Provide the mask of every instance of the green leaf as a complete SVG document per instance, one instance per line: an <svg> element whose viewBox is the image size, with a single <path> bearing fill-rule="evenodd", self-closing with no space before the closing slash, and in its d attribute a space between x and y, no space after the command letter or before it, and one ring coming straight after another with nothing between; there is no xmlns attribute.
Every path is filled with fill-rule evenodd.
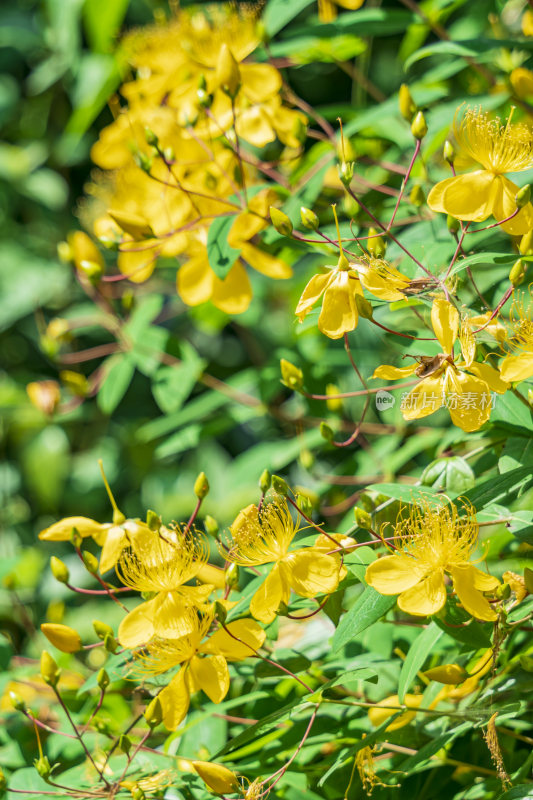
<svg viewBox="0 0 533 800"><path fill-rule="evenodd" d="M275 653L273 659L279 664L294 673L302 672L311 666L311 662L304 654L280 647ZM254 670L254 674L257 679L273 677L279 678L280 674L280 670L274 665L260 660L257 664Z"/></svg>
<svg viewBox="0 0 533 800"><path fill-rule="evenodd" d="M310 5L313 0L269 0L269 1L263 13L262 21L265 26L266 32L271 38L283 28L303 10Z"/></svg>
<svg viewBox="0 0 533 800"><path fill-rule="evenodd" d="M429 464L422 474L421 479L422 484L429 486L435 489L443 491L449 494L458 495L475 485L475 474L464 458L458 456L437 459Z"/></svg>
<svg viewBox="0 0 533 800"><path fill-rule="evenodd" d="M152 294L143 298L134 309L123 329L126 335L136 340L143 335L145 329L150 326L162 310L164 301L162 296L157 294Z"/></svg>
<svg viewBox="0 0 533 800"><path fill-rule="evenodd" d="M374 669L367 667L361 667L357 668L351 669L329 680L319 688L321 692L327 689L337 686L345 686L362 681L374 683L378 682L378 674Z"/></svg>
<svg viewBox="0 0 533 800"><path fill-rule="evenodd" d="M530 782L529 784L522 784L514 787L498 796L497 800L531 800L533 797L533 786Z"/></svg>
<svg viewBox="0 0 533 800"><path fill-rule="evenodd" d="M99 391L97 400L100 410L105 414L109 415L113 412L124 396L132 380L135 370L135 364L130 354L119 354L109 357L105 362L105 377Z"/></svg>
<svg viewBox="0 0 533 800"><path fill-rule="evenodd" d="M409 649L407 656L402 666L399 679L398 690L398 696L400 704L404 702L405 693L408 691L416 675L423 665L432 649L443 634L443 631L432 621L417 637Z"/></svg>
<svg viewBox="0 0 533 800"><path fill-rule="evenodd" d="M371 484L366 490L372 490L397 500L410 504L417 503L429 499L438 497L437 489L433 487L414 486L385 483Z"/></svg>
<svg viewBox="0 0 533 800"><path fill-rule="evenodd" d="M240 254L240 250L234 248L229 245L227 239L231 228L236 218L235 214L214 219L209 228L207 243L207 251L209 264L217 277L224 280Z"/></svg>
<svg viewBox="0 0 533 800"><path fill-rule="evenodd" d="M109 656L105 664L105 668L112 682L120 680L123 680L127 671L124 666L131 661L131 653L127 653L118 654ZM98 676L98 671L94 671L78 690L76 695L79 697L90 691L98 688L97 680Z"/></svg>
<svg viewBox="0 0 533 800"><path fill-rule="evenodd" d="M133 349L130 351L130 355L138 370L147 376L151 376L158 368L161 362L161 357L165 350L169 335L169 331L157 326L153 325L144 329L141 336L135 341Z"/></svg>
<svg viewBox="0 0 533 800"><path fill-rule="evenodd" d="M533 432L533 418L532 414L519 399L511 391L507 391L505 394L497 396L490 418L491 423L501 422L505 425L514 426ZM519 430L514 432L521 433Z"/></svg>
<svg viewBox="0 0 533 800"><path fill-rule="evenodd" d="M434 617L433 622L445 633L456 641L468 646L471 649L477 649L486 648L491 646L491 640L492 626L489 624L484 625L472 619L470 615L452 602L448 601L445 608L445 614L444 618L438 617Z"/></svg>
<svg viewBox="0 0 533 800"><path fill-rule="evenodd" d="M478 510L483 508L491 503L497 502L501 504L506 504L517 497L533 484L533 475L529 467L520 467L504 474L495 480L493 476L472 489L463 494L474 506Z"/></svg>
<svg viewBox="0 0 533 800"><path fill-rule="evenodd" d="M411 773L416 766L428 760L442 748L450 745L451 742L466 731L472 728L474 723L469 720L462 723L455 728L447 731L423 745L414 755L410 756L400 764L399 768L402 772Z"/></svg>
<svg viewBox="0 0 533 800"><path fill-rule="evenodd" d="M346 613L342 618L332 640L332 651L336 652L378 620L396 604L396 596L388 596L382 595L368 585L356 602Z"/></svg>
<svg viewBox="0 0 533 800"><path fill-rule="evenodd" d="M112 48L115 37L119 30L129 5L129 0L85 0L83 8L83 19L88 39L93 51L107 52Z"/></svg>

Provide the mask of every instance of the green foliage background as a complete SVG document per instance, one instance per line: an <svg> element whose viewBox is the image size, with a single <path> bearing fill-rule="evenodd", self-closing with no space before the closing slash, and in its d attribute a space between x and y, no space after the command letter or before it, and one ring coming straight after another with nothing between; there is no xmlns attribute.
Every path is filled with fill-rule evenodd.
<svg viewBox="0 0 533 800"><path fill-rule="evenodd" d="M253 275L254 299L247 313L231 320L209 305L187 310L171 290L175 269L170 263L136 292L128 327L134 345L126 358L107 363L116 372L104 392L50 419L31 404L25 390L29 381L57 378L58 369L72 367L44 336L52 317L80 318L92 310L71 269L57 259L57 245L78 222L75 211L91 172L89 148L111 116L105 103L127 73L117 34L167 12L165 4L139 0L23 0L0 9L0 303L1 513L0 563L1 695L15 672L22 675L45 644L37 626L61 613L57 601L67 603L63 620L90 640L92 619L103 614L97 603L73 601L51 577L47 564L51 553L63 557L80 585L87 579L67 547L38 543L37 532L62 516L86 515L104 522L110 514L96 459L102 458L119 504L128 516L141 516L152 507L166 519L187 519L193 504L192 486L199 471L207 473L212 488L202 510L227 527L241 507L258 499L257 481L264 468L284 475L292 486L306 488L330 530L353 530L352 506L364 488L372 499L410 500L410 488L434 459L450 459L439 487L453 497L466 492L488 518L509 517L510 524L490 528L486 551L496 574L531 566L533 423L513 394L499 400L489 426L468 437L450 424L446 411L409 425L396 407L380 413L371 404L360 444L339 452L321 438L317 423L325 417L335 430L349 432L362 413L363 399L347 401L339 412L289 392L279 381L279 360L285 357L303 368L307 389L321 393L329 382L348 392L359 388L341 345L316 331L316 315L297 327L293 311L304 285L325 255L291 252L295 276L281 283ZM370 3L327 24L317 21L316 5L306 0L268 0L263 14L272 56L294 58L301 64L286 71L291 86L335 126L339 115L355 148L359 172L370 182L398 187L401 180L374 161L407 163L413 138L397 114L397 91L407 81L430 126L423 150L433 178L428 182L420 167L414 177L426 187L446 174L439 155L457 106L465 100L491 109L505 106L510 97L509 74L513 67L529 64L533 40L520 37L521 2L427 0L420 5L433 26L445 26L451 41L438 39L430 24L401 2ZM510 735L504 738L504 759L516 787L504 794L481 736L471 734L490 714L468 710L447 723L423 719L397 733L394 741L419 753L398 757L387 780L402 783L394 798L532 798L530 745ZM397 692L400 668L404 687L412 687L418 670L434 654L436 663L454 659L462 644L430 624L434 638L407 675L393 649L408 651L417 631L379 621L365 631L360 604L337 629L337 654L325 642L331 631L317 625L297 648L327 678L333 677L342 655L342 670L378 666L380 686L364 685L371 701ZM293 683L268 676L256 684L251 667L243 667L223 709L260 719L277 707L276 717L262 729L242 732L227 748L247 776L288 759L300 740L308 717ZM351 716L335 705L319 720L290 777L275 792L287 800L340 797L349 780L354 752L364 732L373 737L366 715ZM37 753L34 732L5 704L5 724L0 731L0 765L14 776L13 787L43 789L30 766ZM183 737L169 746L171 755L212 757L226 745L229 724L195 708ZM532 736L523 705L532 687L531 670L518 670L511 648L507 680L495 692L508 710L505 725L516 733ZM503 292L514 256L503 250L501 233L488 231L475 241L488 254L477 284L494 305ZM359 369L367 377L378 363L390 363L391 353L420 352L420 345L404 347L362 319L354 343ZM411 225L404 241L430 265L444 263L456 248L442 219ZM327 225L333 223L328 206L338 193L323 186L324 167L284 209L297 220L299 205L313 206ZM82 752L49 737L49 757L69 767L73 783L81 773ZM358 594L362 568L354 560L346 596L334 598L328 612L334 621ZM91 322L72 344L72 352L109 344L109 335ZM104 709L116 731L130 718L127 700L118 692ZM328 146L310 143L304 162L308 168L324 156ZM72 694L73 709L82 719L91 705L88 694ZM166 797L204 797L205 790L191 778L189 788ZM391 200L370 190L366 201L373 209L388 208ZM436 767L427 759L445 747L452 760ZM178 368L159 364L162 350L182 360ZM520 43L498 28L501 13ZM101 665L97 654L87 657L86 674ZM487 633L479 623L470 629L484 645ZM290 714L294 725L288 730L274 726ZM480 767L479 774L456 766L453 760ZM75 366L88 375L99 360ZM393 790L376 788L373 797L388 798ZM380 318L386 325L391 316L385 305ZM231 387L217 392L213 378ZM393 519L395 504L383 513ZM364 796L355 785L351 797Z"/></svg>

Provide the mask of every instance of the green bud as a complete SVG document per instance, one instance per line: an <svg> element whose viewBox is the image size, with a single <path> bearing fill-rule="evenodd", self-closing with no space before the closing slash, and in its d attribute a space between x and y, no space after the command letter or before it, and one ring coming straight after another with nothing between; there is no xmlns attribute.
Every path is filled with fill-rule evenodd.
<svg viewBox="0 0 533 800"><path fill-rule="evenodd" d="M94 555L88 551L83 551L82 556L83 562L88 572L94 575L98 571L99 565L98 559Z"/></svg>
<svg viewBox="0 0 533 800"><path fill-rule="evenodd" d="M239 568L237 564L231 563L225 572L225 579L226 585L232 589L238 589L239 585Z"/></svg>
<svg viewBox="0 0 533 800"><path fill-rule="evenodd" d="M296 391L300 391L303 387L303 373L301 369L297 367L286 359L280 359L280 365L282 378L281 381L287 387Z"/></svg>
<svg viewBox="0 0 533 800"><path fill-rule="evenodd" d="M26 704L22 698L14 691L10 691L9 696L11 703L15 709L22 712L26 711Z"/></svg>
<svg viewBox="0 0 533 800"><path fill-rule="evenodd" d="M104 272L102 265L98 262L86 260L81 260L76 266L77 270L88 278L89 282L93 285L97 285L99 283Z"/></svg>
<svg viewBox="0 0 533 800"><path fill-rule="evenodd" d="M416 112L417 107L406 84L402 84L399 91L399 109L402 116L407 122L411 122Z"/></svg>
<svg viewBox="0 0 533 800"><path fill-rule="evenodd" d="M99 639L103 641L108 635L113 636L114 632L112 628L108 624L98 620L93 620L92 622L93 628L95 632Z"/></svg>
<svg viewBox="0 0 533 800"><path fill-rule="evenodd" d="M106 690L110 683L110 679L108 674L105 668L101 668L97 675L97 684L102 691Z"/></svg>
<svg viewBox="0 0 533 800"><path fill-rule="evenodd" d="M280 234L288 237L292 235L293 227L291 220L284 212L277 208L270 206L269 211L271 220L274 227Z"/></svg>
<svg viewBox="0 0 533 800"><path fill-rule="evenodd" d="M157 727L161 722L163 718L163 711L159 697L160 696L155 696L151 701L146 708L144 714L144 718L151 729Z"/></svg>
<svg viewBox="0 0 533 800"><path fill-rule="evenodd" d="M333 441L334 437L334 433L332 429L325 421L320 421L320 434L325 440L329 442Z"/></svg>
<svg viewBox="0 0 533 800"><path fill-rule="evenodd" d="M259 480L259 487L264 494L270 489L272 479L269 470L265 469L262 473Z"/></svg>
<svg viewBox="0 0 533 800"><path fill-rule="evenodd" d="M526 184L518 191L515 197L515 200L517 208L520 209L524 208L531 200L531 184Z"/></svg>
<svg viewBox="0 0 533 800"><path fill-rule="evenodd" d="M289 613L289 608L287 604L283 602L281 602L276 611L276 615L279 616L287 616L290 612Z"/></svg>
<svg viewBox="0 0 533 800"><path fill-rule="evenodd" d="M343 162L339 165L338 170L339 178L343 185L347 187L349 186L353 178L354 170L354 162Z"/></svg>
<svg viewBox="0 0 533 800"><path fill-rule="evenodd" d="M206 533L216 538L219 532L219 525L216 519L209 515L206 515L204 522L204 526Z"/></svg>
<svg viewBox="0 0 533 800"><path fill-rule="evenodd" d="M215 618L222 624L226 623L227 615L227 610L225 606L218 600L216 600L214 605L215 613Z"/></svg>
<svg viewBox="0 0 533 800"><path fill-rule="evenodd" d="M147 126L145 126L144 131L147 144L157 148L159 143L159 139L157 135Z"/></svg>
<svg viewBox="0 0 533 800"><path fill-rule="evenodd" d="M166 164L173 164L175 161L175 152L174 150L170 145L163 150L163 156Z"/></svg>
<svg viewBox="0 0 533 800"><path fill-rule="evenodd" d="M522 259L518 259L514 264L510 271L509 276L509 280L514 286L518 286L524 281L526 273L527 268L527 264Z"/></svg>
<svg viewBox="0 0 533 800"><path fill-rule="evenodd" d="M147 511L146 524L152 531L156 532L160 529L162 522L161 516L154 511L150 510Z"/></svg>
<svg viewBox="0 0 533 800"><path fill-rule="evenodd" d="M306 495L299 493L296 497L296 502L299 507L304 513L309 514L313 511L313 505L311 499Z"/></svg>
<svg viewBox="0 0 533 800"><path fill-rule="evenodd" d="M142 788L142 787L137 784L131 790L130 789L133 800L145 800L146 796Z"/></svg>
<svg viewBox="0 0 533 800"><path fill-rule="evenodd" d="M378 235L378 230L372 227L368 231L369 237L367 241L367 249L372 256L379 259L385 255L386 249L386 242L382 237Z"/></svg>
<svg viewBox="0 0 533 800"><path fill-rule="evenodd" d="M210 489L208 480L204 472L201 472L196 479L194 486L194 493L198 499L204 499L207 495Z"/></svg>
<svg viewBox="0 0 533 800"><path fill-rule="evenodd" d="M508 600L511 595L511 587L508 583L504 583L497 587L495 594L497 598L504 600Z"/></svg>
<svg viewBox="0 0 533 800"><path fill-rule="evenodd" d="M310 209L303 206L300 209L301 222L304 227L310 230L316 231L319 226L319 219L317 215Z"/></svg>
<svg viewBox="0 0 533 800"><path fill-rule="evenodd" d="M533 570L525 566L524 573L524 580L527 591L529 594L533 594Z"/></svg>
<svg viewBox="0 0 533 800"><path fill-rule="evenodd" d="M412 189L410 193L409 199L412 205L418 208L422 206L426 201L426 197L424 192L420 185L416 184Z"/></svg>
<svg viewBox="0 0 533 800"><path fill-rule="evenodd" d="M363 529L368 530L372 529L372 519L370 513L356 506L354 509L354 515L355 521L359 527Z"/></svg>
<svg viewBox="0 0 533 800"><path fill-rule="evenodd" d="M371 304L366 298L359 294L355 294L355 302L359 316L360 316L366 319L373 319L373 309Z"/></svg>
<svg viewBox="0 0 533 800"><path fill-rule="evenodd" d="M458 232L460 228L460 223L457 219L450 215L447 215L447 227L450 233L454 234Z"/></svg>
<svg viewBox="0 0 533 800"><path fill-rule="evenodd" d="M426 136L428 129L426 121L424 115L422 111L418 111L413 120L411 126L411 131L414 137L418 140L422 140Z"/></svg>
<svg viewBox="0 0 533 800"><path fill-rule="evenodd" d="M34 760L34 766L37 771L39 775L43 780L48 781L52 772L52 768L49 761L47 756L42 756L39 758Z"/></svg>
<svg viewBox="0 0 533 800"><path fill-rule="evenodd" d="M52 573L55 579L59 582L65 584L69 583L70 574L68 568L64 562L55 556L52 556L50 560L50 565Z"/></svg>
<svg viewBox="0 0 533 800"><path fill-rule="evenodd" d="M450 165L454 163L456 156L455 149L450 141L446 140L444 144L443 151L443 157Z"/></svg>
<svg viewBox="0 0 533 800"><path fill-rule="evenodd" d="M129 754L131 747L131 741L126 734L121 734L119 740L118 746L121 751L127 755Z"/></svg>
<svg viewBox="0 0 533 800"><path fill-rule="evenodd" d="M40 663L41 675L46 684L54 688L56 687L60 676L60 670L52 656L46 651L42 651Z"/></svg>
<svg viewBox="0 0 533 800"><path fill-rule="evenodd" d="M134 159L138 167L143 171L150 174L152 167L152 159L143 152L139 150L134 154Z"/></svg>
<svg viewBox="0 0 533 800"><path fill-rule="evenodd" d="M113 654L115 653L118 647L118 642L114 636L110 634L107 634L104 639L104 648L109 652Z"/></svg>
<svg viewBox="0 0 533 800"><path fill-rule="evenodd" d="M70 537L70 541L73 546L78 550L80 549L82 542L82 538L77 529L74 526L71 531Z"/></svg>
<svg viewBox="0 0 533 800"><path fill-rule="evenodd" d="M273 490L279 494L284 496L288 496L290 492L289 486L285 480L281 477L276 475L272 475L272 486Z"/></svg>
<svg viewBox="0 0 533 800"><path fill-rule="evenodd" d="M206 109L204 108L208 108L212 105L213 99L213 95L208 92L202 88L198 88L196 94L197 102L200 107Z"/></svg>
<svg viewBox="0 0 533 800"><path fill-rule="evenodd" d="M532 230L522 236L519 246L519 251L521 255L533 255L533 230Z"/></svg>

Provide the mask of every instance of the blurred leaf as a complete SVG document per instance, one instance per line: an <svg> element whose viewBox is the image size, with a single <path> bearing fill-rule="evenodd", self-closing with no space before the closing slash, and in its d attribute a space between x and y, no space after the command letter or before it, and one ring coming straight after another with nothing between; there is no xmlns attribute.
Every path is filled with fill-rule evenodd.
<svg viewBox="0 0 533 800"><path fill-rule="evenodd" d="M105 376L98 393L98 406L104 414L111 414L120 402L125 394L132 380L135 370L135 361L131 354L127 353L110 356L105 362Z"/></svg>
<svg viewBox="0 0 533 800"><path fill-rule="evenodd" d="M411 646L403 663L399 678L398 689L398 696L400 704L404 702L405 694L411 686L418 672L422 667L432 649L441 637L443 632L433 621L428 626L421 631Z"/></svg>
<svg viewBox="0 0 533 800"><path fill-rule="evenodd" d="M263 21L267 34L272 37L283 28L303 10L309 6L313 0L269 0L263 14Z"/></svg>
<svg viewBox="0 0 533 800"><path fill-rule="evenodd" d="M22 462L26 481L30 489L38 499L41 506L49 511L54 511L59 507L59 503L63 493L65 482L70 470L70 449L67 435L59 425L49 425L35 435L22 451Z"/></svg>
<svg viewBox="0 0 533 800"><path fill-rule="evenodd" d="M115 38L119 30L129 5L129 0L85 0L83 8L83 20L88 39L92 50L98 52L105 53L112 49Z"/></svg>

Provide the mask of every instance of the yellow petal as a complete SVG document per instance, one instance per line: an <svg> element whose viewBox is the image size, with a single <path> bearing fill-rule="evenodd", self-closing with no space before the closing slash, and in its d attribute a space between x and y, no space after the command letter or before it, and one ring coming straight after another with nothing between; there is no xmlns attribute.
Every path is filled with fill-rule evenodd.
<svg viewBox="0 0 533 800"><path fill-rule="evenodd" d="M221 568L211 564L203 564L196 575L196 578L203 583L208 583L219 589L223 589L225 586L225 572Z"/></svg>
<svg viewBox="0 0 533 800"><path fill-rule="evenodd" d="M516 194L519 190L519 187L504 176L498 176L499 190L494 203L493 210L493 215L498 221L506 218L512 215L516 209ZM525 207L520 210L518 214L511 219L500 226L502 230L512 235L523 235L529 232L533 227L533 208L529 202Z"/></svg>
<svg viewBox="0 0 533 800"><path fill-rule="evenodd" d="M368 716L373 726L378 727L384 723L388 718L394 716L398 711L398 706L404 705L410 708L418 708L422 701L422 695L405 694L404 699L404 703L400 704L398 695L394 695L386 698L378 703L368 711ZM416 715L416 711L407 711L396 718L385 730L392 731L403 727L411 722Z"/></svg>
<svg viewBox="0 0 533 800"><path fill-rule="evenodd" d="M335 557L327 555L312 547L295 551L287 555L283 561L283 567L289 583L293 591L297 594L304 597L314 597L319 594L329 594L337 589L339 581L339 561Z"/></svg>
<svg viewBox="0 0 533 800"><path fill-rule="evenodd" d="M291 277L293 273L291 267L282 260L248 243L243 243L241 250L241 256L249 265L262 274L274 279L286 279Z"/></svg>
<svg viewBox="0 0 533 800"><path fill-rule="evenodd" d="M274 67L268 64L242 64L240 67L242 83L242 89L247 98L252 102L252 104L261 102L270 96L275 95L280 91L282 84L281 76L278 70Z"/></svg>
<svg viewBox="0 0 533 800"><path fill-rule="evenodd" d="M215 703L220 703L224 698L228 692L230 680L228 668L226 660L222 655L209 655L202 658L195 656L191 659L190 668L195 684L202 689L207 696Z"/></svg>
<svg viewBox="0 0 533 800"><path fill-rule="evenodd" d="M83 517L67 517L40 532L39 538L46 541L69 541L74 527L83 538L95 535L101 532L103 526L99 523L91 519Z"/></svg>
<svg viewBox="0 0 533 800"><path fill-rule="evenodd" d="M471 566L475 588L481 591L494 591L500 584L499 579L473 566Z"/></svg>
<svg viewBox="0 0 533 800"><path fill-rule="evenodd" d="M278 565L274 565L267 577L254 595L250 603L250 613L258 620L264 623L271 623L275 617L277 609L282 602L288 604L290 597L290 588L287 583L283 581L280 569Z"/></svg>
<svg viewBox="0 0 533 800"><path fill-rule="evenodd" d="M502 394L509 388L509 384L505 381L501 379L499 372L488 364L478 362L474 362L468 367L468 371L480 378L486 383L490 390ZM533 376L533 355L531 361L532 366L531 373Z"/></svg>
<svg viewBox="0 0 533 800"><path fill-rule="evenodd" d="M474 568L469 564L462 565L448 568L452 578L454 588L461 603L464 607L466 611L476 618L486 621L493 621L497 618L497 614L491 607L487 600L475 586L475 579Z"/></svg>
<svg viewBox="0 0 533 800"><path fill-rule="evenodd" d="M367 568L364 580L377 591L384 595L392 595L399 594L413 587L423 578L426 571L414 558L402 553L382 557L371 563Z"/></svg>
<svg viewBox="0 0 533 800"><path fill-rule="evenodd" d="M237 118L236 130L237 135L253 145L260 148L275 140L275 135L270 117L265 106L254 105L239 114Z"/></svg>
<svg viewBox="0 0 533 800"><path fill-rule="evenodd" d="M459 324L459 314L456 308L448 301L443 297L437 297L433 302L431 313L431 321L436 336L445 354L451 354L453 351L453 346L458 334Z"/></svg>
<svg viewBox="0 0 533 800"><path fill-rule="evenodd" d="M185 678L186 667L182 667L167 686L158 694L163 711L163 723L168 730L175 730L181 723L185 717L188 711L190 702L190 693Z"/></svg>
<svg viewBox="0 0 533 800"><path fill-rule="evenodd" d="M235 249L240 249L244 243L250 240L258 233L268 226L269 220L262 218L259 214L243 212L237 215L229 231L227 238L228 244Z"/></svg>
<svg viewBox="0 0 533 800"><path fill-rule="evenodd" d="M496 175L484 170L478 170L474 172L449 178L437 184L429 193L427 203L432 210L449 214L458 219L469 221L483 221L491 215L494 203Z"/></svg>
<svg viewBox="0 0 533 800"><path fill-rule="evenodd" d="M341 338L344 334L355 329L358 322L358 314L355 302L356 280L350 277L348 271L338 271L325 290L322 305L322 309L318 321L318 327L320 331L330 338L335 339Z"/></svg>
<svg viewBox="0 0 533 800"><path fill-rule="evenodd" d="M376 368L371 378L380 378L384 380L394 380L413 375L417 364L405 367L397 367L389 365L382 365Z"/></svg>
<svg viewBox="0 0 533 800"><path fill-rule="evenodd" d="M314 275L307 284L301 296L297 306L295 312L298 317L300 322L306 317L312 307L323 294L329 282L332 277L333 273L327 273Z"/></svg>
<svg viewBox="0 0 533 800"><path fill-rule="evenodd" d="M63 652L72 653L81 649L82 645L81 638L77 631L63 624L47 623L41 624L41 631L56 648Z"/></svg>
<svg viewBox="0 0 533 800"><path fill-rule="evenodd" d="M529 378L533 376L533 355L524 354L517 356L507 356L502 363L500 373L502 380L509 382L518 382Z"/></svg>
<svg viewBox="0 0 533 800"><path fill-rule="evenodd" d="M398 599L398 605L400 609L409 614L421 616L429 616L438 612L444 605L446 601L446 592L442 570L436 569L426 577L413 587L402 593Z"/></svg>
<svg viewBox="0 0 533 800"><path fill-rule="evenodd" d="M207 301L211 298L215 276L209 265L206 253L194 257L181 266L177 274L177 291L183 301L190 306L195 306Z"/></svg>
<svg viewBox="0 0 533 800"><path fill-rule="evenodd" d="M365 288L375 296L379 298L391 302L406 298L402 291L410 282L410 279L384 262L377 261L375 266L371 264L362 268L356 263L355 265L361 282Z"/></svg>
<svg viewBox="0 0 533 800"><path fill-rule="evenodd" d="M222 281L215 276L212 296L211 301L216 307L230 315L243 313L248 307L252 298L252 290L250 282L245 269L239 262L236 262L229 272L226 278Z"/></svg>
<svg viewBox="0 0 533 800"><path fill-rule="evenodd" d="M266 633L256 621L246 618L228 623L225 627L218 630L211 636L205 645L200 648L201 652L217 653L229 660L241 660L252 656L262 645L266 637Z"/></svg>
<svg viewBox="0 0 533 800"><path fill-rule="evenodd" d="M153 616L154 604L154 599L141 604L131 611L120 623L117 636L119 643L124 647L131 649L148 643L154 634Z"/></svg>
<svg viewBox="0 0 533 800"><path fill-rule="evenodd" d="M123 550L128 544L128 538L126 533L122 527L118 526L113 526L107 532L103 545L100 557L100 563L99 568L101 573L103 574L115 566Z"/></svg>
<svg viewBox="0 0 533 800"><path fill-rule="evenodd" d="M194 628L187 612L193 604L188 594L181 591L160 592L152 601L151 610L154 630L154 634L162 638L175 639L193 632Z"/></svg>
<svg viewBox="0 0 533 800"><path fill-rule="evenodd" d="M117 265L121 273L128 276L129 280L135 283L141 283L147 280L152 274L156 265L156 261L160 254L160 248L157 240L148 240L141 242L134 242L121 245L122 249L118 256Z"/></svg>
<svg viewBox="0 0 533 800"><path fill-rule="evenodd" d="M440 372L422 380L419 384L412 389L406 397L402 398L401 410L405 419L417 419L432 414L442 406L444 402L443 383L442 375Z"/></svg>
<svg viewBox="0 0 533 800"><path fill-rule="evenodd" d="M446 402L453 423L466 432L477 430L489 419L491 411L491 397L488 385L481 379L450 367L446 372L445 385Z"/></svg>

